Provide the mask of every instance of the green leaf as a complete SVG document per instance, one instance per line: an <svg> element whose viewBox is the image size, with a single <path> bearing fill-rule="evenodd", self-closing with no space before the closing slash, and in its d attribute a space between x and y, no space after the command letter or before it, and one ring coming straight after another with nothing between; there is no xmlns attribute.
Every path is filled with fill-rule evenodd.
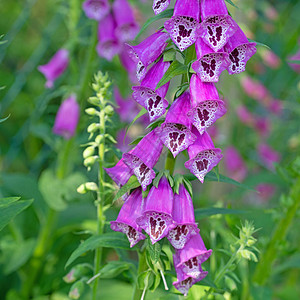
<svg viewBox="0 0 300 300"><path fill-rule="evenodd" d="M162 249L160 244L158 242L154 244L152 244L152 243L149 237L148 236L147 242L148 246L148 250L152 263L155 264L159 261L160 257L161 249Z"/></svg>
<svg viewBox="0 0 300 300"><path fill-rule="evenodd" d="M298 253L295 254L287 258L286 259L282 264L280 264L274 268L273 272L272 270L273 275L280 273L292 268L300 268L300 254Z"/></svg>
<svg viewBox="0 0 300 300"><path fill-rule="evenodd" d="M300 64L300 60L288 60L288 63L299 64Z"/></svg>
<svg viewBox="0 0 300 300"><path fill-rule="evenodd" d="M173 16L173 9L168 9L166 10L165 10L159 14L153 17L148 19L144 24L140 31L137 35L135 39L136 42L138 39L147 28L154 22L160 19L165 18L169 18Z"/></svg>
<svg viewBox="0 0 300 300"><path fill-rule="evenodd" d="M0 123L1 123L7 120L10 116L9 114L6 118L0 119Z"/></svg>
<svg viewBox="0 0 300 300"><path fill-rule="evenodd" d="M132 189L134 189L140 186L140 184L137 179L137 177L133 175L134 176L131 176L127 183L119 189L119 190L115 196L112 202L114 202L118 199L124 195Z"/></svg>
<svg viewBox="0 0 300 300"><path fill-rule="evenodd" d="M239 7L230 0L226 0L226 2L227 2L236 8L239 9Z"/></svg>
<svg viewBox="0 0 300 300"><path fill-rule="evenodd" d="M163 60L164 62L173 61L176 59L176 50L172 48L167 50L163 53Z"/></svg>
<svg viewBox="0 0 300 300"><path fill-rule="evenodd" d="M212 208L196 209L195 210L195 219L198 220L215 215L222 214L244 214L248 212L244 210L239 210L224 208L210 207Z"/></svg>
<svg viewBox="0 0 300 300"><path fill-rule="evenodd" d="M21 197L10 197L8 198L4 198L0 199L0 206L5 205L11 204L19 200L20 200Z"/></svg>
<svg viewBox="0 0 300 300"><path fill-rule="evenodd" d="M65 266L65 268L67 267L79 257L83 254L89 251L94 250L99 247L110 248L118 248L123 249L130 250L129 243L125 235L117 232L110 232L112 233L107 233L100 235L96 235L89 238L79 245L79 247L72 253Z"/></svg>
<svg viewBox="0 0 300 300"><path fill-rule="evenodd" d="M1 205L0 208L0 231L17 215L20 213L32 204L33 200L34 199L29 200L25 200L19 201L18 202L16 198L5 198L0 201L1 202L6 204Z"/></svg>
<svg viewBox="0 0 300 300"><path fill-rule="evenodd" d="M125 138L124 136L123 142L124 142L127 136L129 130L132 125L142 116L148 112L144 107L143 107L138 114L132 121L128 126L126 129Z"/></svg>
<svg viewBox="0 0 300 300"><path fill-rule="evenodd" d="M161 118L159 119L154 121L147 126L146 129L150 129L152 130L157 127L161 125L165 120L165 118Z"/></svg>
<svg viewBox="0 0 300 300"><path fill-rule="evenodd" d="M251 42L256 43L256 44L267 48L267 49L271 50L271 48L267 45L253 40L248 38L248 41Z"/></svg>
<svg viewBox="0 0 300 300"><path fill-rule="evenodd" d="M138 137L129 144L130 145L137 145L141 140L144 136L140 136Z"/></svg>
<svg viewBox="0 0 300 300"><path fill-rule="evenodd" d="M188 70L188 67L185 65L176 60L177 61L173 61L166 72L157 85L156 88L157 89L159 88L168 82L174 77L179 75L186 74Z"/></svg>
<svg viewBox="0 0 300 300"><path fill-rule="evenodd" d="M99 277L103 279L110 279L114 278L123 272L131 268L134 268L134 265L131 263L126 262L122 261L112 261L110 262L109 262L102 268L98 274Z"/></svg>

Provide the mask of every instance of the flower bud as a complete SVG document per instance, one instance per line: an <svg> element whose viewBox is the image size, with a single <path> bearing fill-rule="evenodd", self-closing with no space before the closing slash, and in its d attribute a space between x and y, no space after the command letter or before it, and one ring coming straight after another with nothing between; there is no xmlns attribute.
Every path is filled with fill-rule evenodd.
<svg viewBox="0 0 300 300"><path fill-rule="evenodd" d="M111 117L114 113L114 109L111 105L107 105L104 110L106 115Z"/></svg>
<svg viewBox="0 0 300 300"><path fill-rule="evenodd" d="M75 270L73 267L70 272L66 275L63 277L63 280L67 283L71 283L75 281L76 279L74 275L75 271Z"/></svg>
<svg viewBox="0 0 300 300"><path fill-rule="evenodd" d="M69 292L69 295L68 296L72 299L79 299L84 289L84 283L82 281L78 281L74 283L71 288Z"/></svg>
<svg viewBox="0 0 300 300"><path fill-rule="evenodd" d="M98 157L99 156L93 156L86 158L84 161L84 166L89 167L91 167L96 161Z"/></svg>
<svg viewBox="0 0 300 300"><path fill-rule="evenodd" d="M101 144L104 142L104 136L102 135L98 135L95 139L96 144L100 145Z"/></svg>
<svg viewBox="0 0 300 300"><path fill-rule="evenodd" d="M89 125L87 129L88 134L89 133L92 133L99 129L100 128L100 124L97 123L93 123Z"/></svg>
<svg viewBox="0 0 300 300"><path fill-rule="evenodd" d="M87 191L85 187L85 184L81 184L77 189L77 192L80 194L85 194Z"/></svg>
<svg viewBox="0 0 300 300"><path fill-rule="evenodd" d="M86 109L85 110L86 114L91 115L89 116L94 116L98 114L98 111L94 108L88 108Z"/></svg>
<svg viewBox="0 0 300 300"><path fill-rule="evenodd" d="M98 187L96 183L92 182L88 182L85 184L85 188L90 191L97 191L98 189Z"/></svg>
<svg viewBox="0 0 300 300"><path fill-rule="evenodd" d="M85 159L91 156L95 153L95 147L91 146L87 147L83 152L83 158L85 158Z"/></svg>
<svg viewBox="0 0 300 300"><path fill-rule="evenodd" d="M96 97L91 97L87 100L92 104L98 106L99 106L100 102L98 98Z"/></svg>

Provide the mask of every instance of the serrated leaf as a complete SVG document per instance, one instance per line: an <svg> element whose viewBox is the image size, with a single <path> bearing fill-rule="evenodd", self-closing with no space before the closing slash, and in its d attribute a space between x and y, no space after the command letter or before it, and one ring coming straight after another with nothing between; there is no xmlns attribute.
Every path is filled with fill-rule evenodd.
<svg viewBox="0 0 300 300"><path fill-rule="evenodd" d="M244 210L239 210L224 208L210 207L212 208L195 209L194 214L195 212L195 219L198 220L215 215L222 214L222 215L227 214L244 214L248 212Z"/></svg>
<svg viewBox="0 0 300 300"><path fill-rule="evenodd" d="M155 264L159 261L160 257L161 250L161 246L158 242L154 244L152 244L150 238L147 239L148 248L148 252L150 256L152 263Z"/></svg>
<svg viewBox="0 0 300 300"><path fill-rule="evenodd" d="M17 201L15 197L13 198L9 198L12 199L6 198L2 199L4 204L0 206L0 231L16 216L32 204L33 200L34 199L29 200L25 200Z"/></svg>
<svg viewBox="0 0 300 300"><path fill-rule="evenodd" d="M224 0L236 8L239 9L239 7L230 0Z"/></svg>
<svg viewBox="0 0 300 300"><path fill-rule="evenodd" d="M128 242L127 238L123 234L116 232L110 232L112 233L107 233L100 235L96 235L89 238L79 245L77 249L72 253L65 266L65 268L67 267L79 257L83 254L89 251L94 250L99 247L110 248L117 248L130 250L129 242Z"/></svg>
<svg viewBox="0 0 300 300"><path fill-rule="evenodd" d="M137 35L135 39L136 42L138 39L147 28L154 22L160 19L165 18L169 18L173 16L174 9L168 9L166 10L165 10L159 14L151 18L150 18L146 21Z"/></svg>
<svg viewBox="0 0 300 300"><path fill-rule="evenodd" d="M176 60L174 61L173 61L166 72L157 85L156 88L157 89L159 88L168 82L174 77L179 75L186 74L188 70L188 67L185 65Z"/></svg>
<svg viewBox="0 0 300 300"><path fill-rule="evenodd" d="M248 38L248 41L251 42L256 43L256 44L267 48L267 49L271 50L271 48L267 45L253 40Z"/></svg>
<svg viewBox="0 0 300 300"><path fill-rule="evenodd" d="M136 188L140 186L140 183L138 181L136 176L131 176L128 181L125 185L121 187L115 196L113 200L114 203L117 199L118 199L124 195L132 189Z"/></svg>

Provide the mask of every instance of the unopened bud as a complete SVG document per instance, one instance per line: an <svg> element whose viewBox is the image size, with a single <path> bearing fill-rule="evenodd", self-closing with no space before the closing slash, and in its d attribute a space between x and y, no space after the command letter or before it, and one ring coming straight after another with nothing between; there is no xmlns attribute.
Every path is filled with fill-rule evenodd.
<svg viewBox="0 0 300 300"><path fill-rule="evenodd" d="M98 111L94 108L90 107L92 108L89 108L85 109L86 114L93 116L98 114Z"/></svg>
<svg viewBox="0 0 300 300"><path fill-rule="evenodd" d="M104 110L106 115L108 116L112 116L114 113L114 109L111 105L107 105Z"/></svg>
<svg viewBox="0 0 300 300"><path fill-rule="evenodd" d="M96 97L90 97L88 100L88 102L96 106L99 106L100 102L98 98Z"/></svg>
<svg viewBox="0 0 300 300"><path fill-rule="evenodd" d="M87 182L85 185L86 189L90 191L97 191L98 189L98 187L96 183L92 182Z"/></svg>
<svg viewBox="0 0 300 300"><path fill-rule="evenodd" d="M93 123L89 125L87 129L88 133L92 133L99 129L100 128L100 124L96 123Z"/></svg>
<svg viewBox="0 0 300 300"><path fill-rule="evenodd" d="M104 136L102 135L98 135L95 139L96 144L100 145L101 144L104 142Z"/></svg>
<svg viewBox="0 0 300 300"><path fill-rule="evenodd" d="M87 147L83 152L83 158L85 158L85 159L91 156L95 153L95 147L91 146Z"/></svg>
<svg viewBox="0 0 300 300"><path fill-rule="evenodd" d="M63 280L67 283L71 283L75 281L76 279L74 275L75 271L75 270L73 267L70 272L65 276L64 275Z"/></svg>
<svg viewBox="0 0 300 300"><path fill-rule="evenodd" d="M91 156L87 158L84 160L84 166L89 167L91 167L96 161L98 157L99 156Z"/></svg>
<svg viewBox="0 0 300 300"><path fill-rule="evenodd" d="M80 194L85 194L87 191L85 187L85 184L81 184L77 189L77 192Z"/></svg>
<svg viewBox="0 0 300 300"><path fill-rule="evenodd" d="M79 298L84 290L84 283L82 281L78 281L74 283L71 288L69 292L69 295L68 296L72 299L79 299Z"/></svg>

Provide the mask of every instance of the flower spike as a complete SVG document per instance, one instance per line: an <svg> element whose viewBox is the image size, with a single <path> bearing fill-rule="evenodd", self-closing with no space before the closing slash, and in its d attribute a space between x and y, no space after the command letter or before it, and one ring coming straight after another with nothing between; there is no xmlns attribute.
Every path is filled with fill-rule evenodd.
<svg viewBox="0 0 300 300"><path fill-rule="evenodd" d="M105 17L109 12L110 7L108 1L109 0L86 0L82 5L82 7L87 17L94 20L99 21Z"/></svg>
<svg viewBox="0 0 300 300"><path fill-rule="evenodd" d="M151 189L146 199L145 204L142 215L136 220L137 224L149 235L152 243L153 244L169 234L167 233L176 226L175 225L172 217L173 201L173 192L166 177L162 177L159 183L157 189L154 185Z"/></svg>
<svg viewBox="0 0 300 300"><path fill-rule="evenodd" d="M197 137L196 142L188 148L188 153L190 158L185 164L185 168L189 169L203 184L205 175L215 167L219 163L222 158L221 149L215 148L212 141L210 137L206 132L201 136L198 131L194 129L192 131Z"/></svg>
<svg viewBox="0 0 300 300"><path fill-rule="evenodd" d="M195 74L193 74L190 81L190 89L192 101L192 109L188 112L188 116L191 120L193 124L198 130L202 134L218 119L223 116L226 112L226 108L223 101L219 99L218 93L216 88L213 83L202 82L199 77Z"/></svg>
<svg viewBox="0 0 300 300"><path fill-rule="evenodd" d="M177 0L174 9L174 13L171 19L166 21L164 25L171 38L181 51L183 51L190 46L195 43L196 39L196 30L198 26L199 22L200 2L199 0Z"/></svg>
<svg viewBox="0 0 300 300"><path fill-rule="evenodd" d="M173 229L169 231L168 239L172 245L175 249L182 249L190 238L195 235L199 232L197 225L195 222L193 205L191 197L187 190L182 183L179 187L179 194L174 194L173 216L173 220L175 221L177 226Z"/></svg>
<svg viewBox="0 0 300 300"><path fill-rule="evenodd" d="M122 207L116 220L111 222L111 228L112 230L121 232L127 235L127 237L130 243L130 247L132 247L140 241L146 239L140 227L136 223L136 218L141 215L143 201L141 188L138 188L132 192L126 199Z"/></svg>

